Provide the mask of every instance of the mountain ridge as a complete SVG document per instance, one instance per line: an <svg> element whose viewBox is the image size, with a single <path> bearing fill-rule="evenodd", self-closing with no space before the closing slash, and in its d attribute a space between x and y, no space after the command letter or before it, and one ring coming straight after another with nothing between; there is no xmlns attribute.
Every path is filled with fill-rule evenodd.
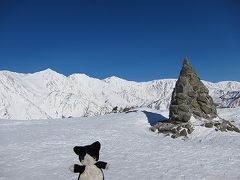
<svg viewBox="0 0 240 180"><path fill-rule="evenodd" d="M155 109L167 109L169 106L171 96L176 80L177 79L164 79L141 82L130 81L113 76L103 79L92 78L85 74L77 73L67 76L61 74L48 68L48 69L33 73L29 73L27 74L8 71L0 71L0 119L45 119L67 117L91 116L100 115L112 112L112 109L117 106L120 108L131 107L149 107ZM235 94L240 92L240 82L234 81L226 81L215 83L206 81L202 81L207 87L213 97L215 103L219 105L219 107L235 107L240 105L240 97Z"/></svg>

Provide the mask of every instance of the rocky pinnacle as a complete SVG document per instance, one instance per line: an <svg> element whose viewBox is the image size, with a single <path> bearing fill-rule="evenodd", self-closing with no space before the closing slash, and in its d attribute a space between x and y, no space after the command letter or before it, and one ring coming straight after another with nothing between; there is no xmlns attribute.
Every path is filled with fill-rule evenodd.
<svg viewBox="0 0 240 180"><path fill-rule="evenodd" d="M169 112L170 112L169 117L170 121L183 122L188 122L193 114L196 117L209 119L217 116L216 108L210 95L208 90L201 81L197 74L190 64L188 58L186 58L188 57L184 58L183 65L180 74L173 91L172 96Z"/></svg>

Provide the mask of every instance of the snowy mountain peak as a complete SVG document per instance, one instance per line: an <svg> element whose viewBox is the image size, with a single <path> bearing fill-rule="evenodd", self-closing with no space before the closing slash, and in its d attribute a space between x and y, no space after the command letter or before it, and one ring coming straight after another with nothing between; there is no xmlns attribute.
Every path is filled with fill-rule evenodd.
<svg viewBox="0 0 240 180"><path fill-rule="evenodd" d="M176 80L172 79L157 80L146 82L137 82L129 81L113 76L102 80L90 77L84 74L73 74L67 77L50 69L48 69L31 74L14 73L9 71L0 71L0 118L7 119L41 119L52 118L90 116L105 114L111 112L113 108L117 106L121 108L130 107L141 107L146 106L155 109L168 109L172 93ZM236 92L240 91L240 82L228 82L218 83L204 82L210 91L210 94L214 97L214 101L221 106L239 106L239 96L236 97ZM235 98L230 101L229 98ZM228 93L234 91L235 93ZM228 92L227 96L224 95Z"/></svg>
<svg viewBox="0 0 240 180"><path fill-rule="evenodd" d="M104 80L104 81L109 82L115 82L118 81L116 82L122 81L126 82L128 80L125 80L116 76L111 76L105 79Z"/></svg>
<svg viewBox="0 0 240 180"><path fill-rule="evenodd" d="M31 75L35 75L50 76L62 76L66 77L64 75L57 72L49 68L47 68L47 69L39 71L39 72L32 73Z"/></svg>
<svg viewBox="0 0 240 180"><path fill-rule="evenodd" d="M69 75L68 78L74 80L81 81L96 80L100 80L95 78L90 77L87 75L83 73L79 74L81 73L74 73L76 74Z"/></svg>
<svg viewBox="0 0 240 180"><path fill-rule="evenodd" d="M39 72L41 73L57 73L57 72L49 68L46 69L41 71Z"/></svg>
<svg viewBox="0 0 240 180"><path fill-rule="evenodd" d="M130 81L114 76L110 76L112 77L109 77L103 80L105 82L119 88L124 89L126 87L131 87L136 86L140 84L144 84L143 83L139 83L134 81Z"/></svg>

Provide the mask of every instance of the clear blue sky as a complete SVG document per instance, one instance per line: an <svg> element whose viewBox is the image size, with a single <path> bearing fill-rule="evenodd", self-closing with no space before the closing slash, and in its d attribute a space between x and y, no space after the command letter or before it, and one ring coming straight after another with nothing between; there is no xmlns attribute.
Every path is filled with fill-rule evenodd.
<svg viewBox="0 0 240 180"><path fill-rule="evenodd" d="M102 79L113 75L130 80L143 81L166 78L177 78L184 56L188 56L192 64L202 79L215 82L223 80L240 80L240 0L155 0L81 0L14 0L0 0L0 70L8 70L18 72L34 72L49 68L66 75L78 72Z"/></svg>

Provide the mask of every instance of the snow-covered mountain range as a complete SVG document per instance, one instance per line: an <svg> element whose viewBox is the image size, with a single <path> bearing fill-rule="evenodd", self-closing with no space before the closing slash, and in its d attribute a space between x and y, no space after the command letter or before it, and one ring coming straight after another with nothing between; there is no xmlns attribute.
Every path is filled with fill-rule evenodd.
<svg viewBox="0 0 240 180"><path fill-rule="evenodd" d="M176 79L169 79L157 80L146 82L135 82L122 79L113 76L102 80L98 79L92 78L84 74L74 74L67 77L50 69L45 70L31 74L23 74L6 71L0 71L0 118L5 119L44 119L68 117L74 117L100 115L112 112L113 108L117 106L119 109L127 107L147 107L155 109L166 109L169 107L172 91L175 85ZM214 99L214 102L221 107L233 107L240 106L240 82L232 81L227 81L216 83L214 83L203 81L209 90Z"/></svg>

